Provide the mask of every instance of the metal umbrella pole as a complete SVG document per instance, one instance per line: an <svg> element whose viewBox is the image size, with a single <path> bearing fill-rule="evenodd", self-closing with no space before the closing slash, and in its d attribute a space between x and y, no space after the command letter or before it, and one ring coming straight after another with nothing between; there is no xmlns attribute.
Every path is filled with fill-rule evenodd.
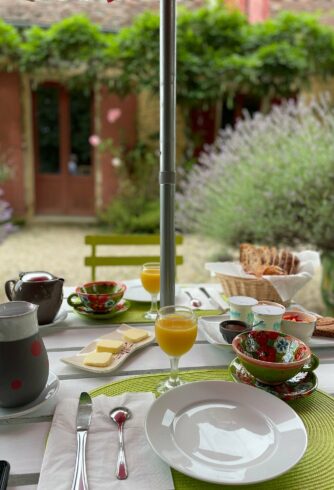
<svg viewBox="0 0 334 490"><path fill-rule="evenodd" d="M160 306L173 305L175 301L175 273L176 267L175 252L175 184L176 178L175 165L176 87L176 0L160 0L160 276Z"/></svg>

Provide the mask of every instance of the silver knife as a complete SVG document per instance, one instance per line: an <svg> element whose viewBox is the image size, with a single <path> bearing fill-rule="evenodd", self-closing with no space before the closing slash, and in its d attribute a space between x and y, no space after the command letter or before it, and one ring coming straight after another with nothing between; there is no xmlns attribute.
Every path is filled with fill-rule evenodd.
<svg viewBox="0 0 334 490"><path fill-rule="evenodd" d="M88 490L85 456L87 435L92 415L92 401L90 395L86 392L82 392L79 399L76 423L77 441L77 450L75 468L74 476L71 490Z"/></svg>
<svg viewBox="0 0 334 490"><path fill-rule="evenodd" d="M204 293L207 298L209 298L213 306L214 306L218 309L223 311L223 312L228 310L223 308L222 307L208 292L205 288L206 287L199 287L199 290Z"/></svg>

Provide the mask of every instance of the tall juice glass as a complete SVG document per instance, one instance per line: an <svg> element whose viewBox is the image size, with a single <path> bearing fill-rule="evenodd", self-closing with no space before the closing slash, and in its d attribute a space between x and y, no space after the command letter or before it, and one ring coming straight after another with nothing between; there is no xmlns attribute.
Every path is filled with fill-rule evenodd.
<svg viewBox="0 0 334 490"><path fill-rule="evenodd" d="M191 349L195 341L197 334L197 322L193 311L189 308L181 306L165 306L158 311L158 315L155 324L155 331L156 339L161 349L170 357L171 369L169 378L158 385L157 390L160 394L164 393L175 387L185 384L179 377L178 370L178 365L180 357Z"/></svg>
<svg viewBox="0 0 334 490"><path fill-rule="evenodd" d="M146 263L142 266L140 278L143 286L145 290L151 294L151 307L149 311L144 315L145 318L153 321L156 319L158 310L157 305L157 300L158 294L160 290L160 263Z"/></svg>

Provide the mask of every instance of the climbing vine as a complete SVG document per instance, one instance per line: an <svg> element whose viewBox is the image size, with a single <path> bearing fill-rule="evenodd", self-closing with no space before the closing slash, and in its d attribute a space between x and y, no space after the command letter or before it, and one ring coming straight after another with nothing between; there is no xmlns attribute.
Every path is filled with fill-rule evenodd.
<svg viewBox="0 0 334 490"><path fill-rule="evenodd" d="M240 12L218 6L214 8L204 7L194 11L181 9L178 16L177 47L177 94L179 104L190 107L217 100L222 94L251 93L264 97L286 96L299 90L307 84L313 76L328 77L334 75L334 31L328 26L322 25L316 15L287 12L259 24L250 25ZM64 82L75 87L90 87L97 81L107 84L112 90L122 94L145 88L157 93L159 86L159 17L157 13L147 12L138 17L130 27L123 28L117 33L106 33L84 16L78 15L63 20L46 29L35 26L20 31L0 20L0 60L2 69L12 70L16 69L38 78L41 71L56 72Z"/></svg>

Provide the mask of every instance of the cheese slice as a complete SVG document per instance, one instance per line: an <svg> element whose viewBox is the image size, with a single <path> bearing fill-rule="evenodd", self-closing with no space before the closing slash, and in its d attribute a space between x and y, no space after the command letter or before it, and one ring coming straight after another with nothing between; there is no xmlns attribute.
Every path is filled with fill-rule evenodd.
<svg viewBox="0 0 334 490"><path fill-rule="evenodd" d="M106 367L110 365L113 357L111 353L107 352L91 352L85 357L84 361L84 365L96 367Z"/></svg>
<svg viewBox="0 0 334 490"><path fill-rule="evenodd" d="M132 328L128 330L124 332L123 333L123 339L129 342L136 343L148 337L150 335L149 334L146 330L134 328Z"/></svg>
<svg viewBox="0 0 334 490"><path fill-rule="evenodd" d="M107 352L116 353L120 352L123 346L124 346L124 342L120 340L115 340L109 339L111 340L101 340L97 342L96 347L96 351L99 352Z"/></svg>

